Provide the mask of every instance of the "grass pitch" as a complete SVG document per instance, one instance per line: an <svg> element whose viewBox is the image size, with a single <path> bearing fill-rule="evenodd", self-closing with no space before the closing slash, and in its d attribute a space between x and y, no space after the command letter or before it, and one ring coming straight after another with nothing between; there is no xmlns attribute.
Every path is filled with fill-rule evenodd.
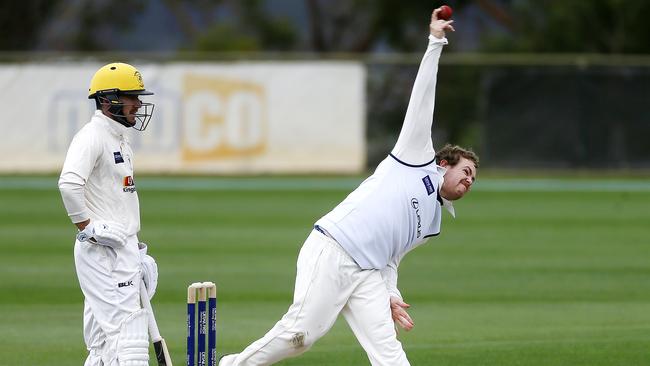
<svg viewBox="0 0 650 366"><path fill-rule="evenodd" d="M445 214L441 235L409 254L401 264L399 284L416 323L414 331L399 334L412 365L526 365L649 365L650 357L650 186L644 183L606 182L587 180L505 182L487 179L480 181L469 196L456 204L457 220ZM159 287L153 302L162 334L166 338L176 366L185 364L185 294L188 283L208 280L218 283L218 354L238 352L269 329L282 316L291 301L297 253L313 222L341 201L361 179L309 178L222 179L216 178L143 178L137 180L142 212L141 240L148 242L160 269ZM75 230L65 215L54 177L18 178L0 177L0 303L2 338L0 345L0 365L82 365L86 353L82 337L83 300L75 274L72 253ZM369 361L342 319L338 321L332 331L301 357L284 361L282 365L367 365Z"/></svg>

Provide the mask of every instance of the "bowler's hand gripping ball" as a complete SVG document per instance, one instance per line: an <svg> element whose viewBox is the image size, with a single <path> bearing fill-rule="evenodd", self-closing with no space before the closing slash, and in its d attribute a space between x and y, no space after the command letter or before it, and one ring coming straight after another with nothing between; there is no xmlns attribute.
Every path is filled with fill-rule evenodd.
<svg viewBox="0 0 650 366"><path fill-rule="evenodd" d="M446 21L452 18L452 8L447 5L444 5L440 7L440 11L438 14L438 18Z"/></svg>

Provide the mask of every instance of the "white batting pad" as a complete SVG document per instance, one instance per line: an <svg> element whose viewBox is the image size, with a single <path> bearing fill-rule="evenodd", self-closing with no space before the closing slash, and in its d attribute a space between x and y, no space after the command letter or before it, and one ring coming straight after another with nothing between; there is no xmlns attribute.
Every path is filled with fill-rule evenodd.
<svg viewBox="0 0 650 366"><path fill-rule="evenodd" d="M148 327L148 322L147 313L143 308L130 315L123 321L118 339L117 352L120 366L148 366L149 354L148 350L149 346Z"/></svg>

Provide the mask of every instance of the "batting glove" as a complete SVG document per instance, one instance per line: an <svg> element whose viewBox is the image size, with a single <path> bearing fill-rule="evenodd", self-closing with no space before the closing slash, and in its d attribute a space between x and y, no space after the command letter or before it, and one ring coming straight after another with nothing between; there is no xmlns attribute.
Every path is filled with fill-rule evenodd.
<svg viewBox="0 0 650 366"><path fill-rule="evenodd" d="M122 247L125 245L127 236L125 227L116 222L99 220L90 222L84 229L77 234L77 239L81 242L87 241L96 244L108 246L114 248Z"/></svg>
<svg viewBox="0 0 650 366"><path fill-rule="evenodd" d="M152 256L147 255L147 248L148 248L146 243L140 242L138 244L140 253L142 278L146 287L148 296L149 296L150 300L154 295L156 291L158 278L158 269L157 264Z"/></svg>

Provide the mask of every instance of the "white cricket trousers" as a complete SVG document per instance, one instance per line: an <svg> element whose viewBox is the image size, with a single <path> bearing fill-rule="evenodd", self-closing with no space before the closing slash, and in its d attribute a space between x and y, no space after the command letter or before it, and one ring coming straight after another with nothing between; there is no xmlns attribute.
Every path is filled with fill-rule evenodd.
<svg viewBox="0 0 650 366"><path fill-rule="evenodd" d="M270 365L284 359L302 354L310 348L317 340L329 331L341 312L367 354L372 365L393 366L404 366L409 364L401 344L397 339L393 321L391 316L389 295L379 270L362 270L337 242L314 229L305 242L298 256L294 300L288 311L264 337L254 342L239 354L226 356L221 359L220 366L252 366Z"/></svg>
<svg viewBox="0 0 650 366"><path fill-rule="evenodd" d="M122 321L128 316L141 308L139 299L140 269L140 257L136 235L127 238L127 243L124 247L116 249L86 242L75 241L74 255L76 271L80 286L85 298L84 305L84 338L89 354L84 366L112 366L117 365L117 339L119 335Z"/></svg>

